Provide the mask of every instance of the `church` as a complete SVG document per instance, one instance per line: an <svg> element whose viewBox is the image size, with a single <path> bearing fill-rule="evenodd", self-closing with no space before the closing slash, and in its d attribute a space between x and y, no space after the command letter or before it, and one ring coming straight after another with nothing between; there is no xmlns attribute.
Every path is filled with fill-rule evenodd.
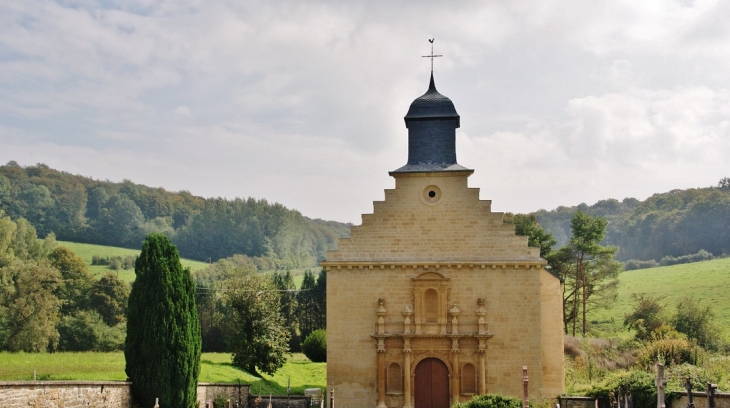
<svg viewBox="0 0 730 408"><path fill-rule="evenodd" d="M334 390L335 406L353 408L444 408L482 394L498 394L523 398L522 366L528 367L530 400L554 399L564 391L562 311L561 281L545 269L546 261L539 256L539 249L529 247L527 237L515 235L514 225L503 224L503 213L491 212L491 201L479 199L479 189L468 186L468 179L474 171L456 162L456 129L460 127L460 118L452 101L437 91L432 73L427 92L413 101L404 119L408 134L408 164L388 173L395 179L395 189L386 189L384 201L375 201L372 214L363 214L361 225L352 227L350 237L340 239L338 249L327 252L327 259L321 263L327 274L327 381L329 390Z"/></svg>

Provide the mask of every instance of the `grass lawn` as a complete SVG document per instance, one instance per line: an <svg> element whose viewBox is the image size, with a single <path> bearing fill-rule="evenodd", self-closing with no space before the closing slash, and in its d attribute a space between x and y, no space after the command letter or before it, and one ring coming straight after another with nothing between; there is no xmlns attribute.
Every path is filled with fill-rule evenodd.
<svg viewBox="0 0 730 408"><path fill-rule="evenodd" d="M716 260L622 272L619 277L618 299L606 310L597 310L589 314L594 334L607 336L614 335L628 338L631 334L623 328L624 315L630 313L633 306L631 294L642 292L654 297L662 297L666 312L671 315L675 314L677 301L686 296L701 300L711 307L715 314L715 322L721 326L725 337L730 340L730 284L730 257Z"/></svg>
<svg viewBox="0 0 730 408"><path fill-rule="evenodd" d="M92 257L95 255L103 257L108 257L119 256L123 258L127 256L138 256L142 248L138 250L123 248L91 244L77 243L65 241L58 241L59 246L66 247L82 258L89 268L89 272L98 278L109 272L115 272L104 265L92 265ZM181 263L183 267L188 267L193 271L207 267L209 263L185 259L181 259ZM118 276L124 281L131 283L135 278L134 269L127 270L118 270Z"/></svg>
<svg viewBox="0 0 730 408"><path fill-rule="evenodd" d="M15 353L1 352L0 357L0 381L19 380L32 380L34 370L38 380L68 380L101 381L113 380L122 381L126 379L124 354L120 352L110 353L87 352L81 353ZM301 353L292 354L285 365L272 376L264 375L260 378L255 377L244 371L231 365L231 355L227 353L203 353L201 357L201 367L200 382L235 383L251 384L251 394L261 392L262 395L286 395L287 381L291 377L292 394L302 394L305 388L326 388L326 363L312 363Z"/></svg>

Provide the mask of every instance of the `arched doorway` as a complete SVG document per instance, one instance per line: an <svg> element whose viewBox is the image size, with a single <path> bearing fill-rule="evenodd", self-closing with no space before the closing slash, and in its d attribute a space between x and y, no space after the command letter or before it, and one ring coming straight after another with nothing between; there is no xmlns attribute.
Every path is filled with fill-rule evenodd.
<svg viewBox="0 0 730 408"><path fill-rule="evenodd" d="M418 363L415 370L414 396L415 408L449 408L449 376L447 366L440 360L436 358L426 358Z"/></svg>

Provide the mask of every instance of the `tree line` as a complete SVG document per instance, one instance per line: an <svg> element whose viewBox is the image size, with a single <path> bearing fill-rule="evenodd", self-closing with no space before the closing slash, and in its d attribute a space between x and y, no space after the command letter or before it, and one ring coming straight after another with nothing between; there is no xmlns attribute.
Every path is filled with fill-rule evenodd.
<svg viewBox="0 0 730 408"><path fill-rule="evenodd" d="M665 193L655 194L643 201L632 198L626 198L621 201L614 199L601 200L590 206L583 204L571 207L562 206L550 211L542 210L532 213L543 228L553 235L559 245L567 245L571 236L571 218L579 211L607 219L606 233L601 244L618 247L616 258L622 261L634 260L659 262L666 257L665 264L672 262L671 257L677 258L707 251L715 257L730 253L730 178L724 177L714 187L673 190Z"/></svg>
<svg viewBox="0 0 730 408"><path fill-rule="evenodd" d="M23 167L12 161L0 167L0 208L13 219L24 218L34 226L41 237L53 232L59 240L133 248L138 248L146 235L153 232L165 234L177 245L181 256L192 259L213 261L237 254L269 259L278 268L292 268L312 266L324 258L325 251L335 247L337 239L349 234L349 225L332 221L310 219L280 204L252 198L244 199L205 198L193 195L186 191L170 192L160 188L151 188L125 180L120 183L99 180L58 171L41 164Z"/></svg>

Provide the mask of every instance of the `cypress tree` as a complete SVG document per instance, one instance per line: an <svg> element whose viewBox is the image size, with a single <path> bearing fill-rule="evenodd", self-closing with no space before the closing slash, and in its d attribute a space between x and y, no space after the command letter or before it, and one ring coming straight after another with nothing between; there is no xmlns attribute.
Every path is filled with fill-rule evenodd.
<svg viewBox="0 0 730 408"><path fill-rule="evenodd" d="M125 345L126 372L132 383L132 393L141 407L152 407L158 397L161 408L191 408L197 406L196 389L200 368L201 336L195 301L195 288L189 269L182 269L177 249L164 234L150 234L145 239L141 253L135 263L136 278L129 297L127 320L127 335Z"/></svg>

